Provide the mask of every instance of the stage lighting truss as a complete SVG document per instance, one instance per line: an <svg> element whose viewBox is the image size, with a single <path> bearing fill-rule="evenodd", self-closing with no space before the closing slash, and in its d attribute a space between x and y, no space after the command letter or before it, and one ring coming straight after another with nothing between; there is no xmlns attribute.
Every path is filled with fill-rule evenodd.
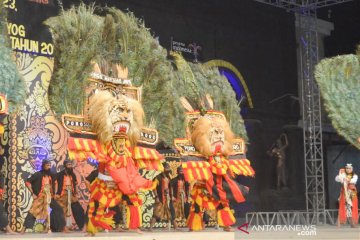
<svg viewBox="0 0 360 240"><path fill-rule="evenodd" d="M295 11L299 11L299 10L304 8L309 9L316 9L342 3L353 1L354 0L253 0L255 1L266 4L271 5L289 10Z"/></svg>

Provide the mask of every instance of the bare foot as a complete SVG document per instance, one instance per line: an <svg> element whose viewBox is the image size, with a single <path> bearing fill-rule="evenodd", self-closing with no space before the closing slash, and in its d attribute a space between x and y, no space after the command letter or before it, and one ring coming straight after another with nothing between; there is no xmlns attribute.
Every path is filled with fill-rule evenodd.
<svg viewBox="0 0 360 240"><path fill-rule="evenodd" d="M6 227L6 234L13 235L18 235L18 233L13 231L9 225L7 226Z"/></svg>
<svg viewBox="0 0 360 240"><path fill-rule="evenodd" d="M6 231L6 234L11 235L19 235L19 233L12 231Z"/></svg>
<svg viewBox="0 0 360 240"><path fill-rule="evenodd" d="M125 232L126 230L120 227L119 227L115 230L118 232Z"/></svg>
<svg viewBox="0 0 360 240"><path fill-rule="evenodd" d="M135 228L137 229L133 229L133 231L139 234L143 234L143 233L140 228Z"/></svg>
<svg viewBox="0 0 360 240"><path fill-rule="evenodd" d="M95 235L95 233L93 233L87 232L85 235L85 237L94 237Z"/></svg>
<svg viewBox="0 0 360 240"><path fill-rule="evenodd" d="M233 229L229 226L225 227L222 229L227 232L234 232L234 229Z"/></svg>

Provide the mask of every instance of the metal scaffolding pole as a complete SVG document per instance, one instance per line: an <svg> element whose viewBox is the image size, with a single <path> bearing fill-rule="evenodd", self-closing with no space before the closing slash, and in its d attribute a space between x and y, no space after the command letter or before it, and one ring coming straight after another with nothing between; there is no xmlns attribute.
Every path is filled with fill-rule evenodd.
<svg viewBox="0 0 360 240"><path fill-rule="evenodd" d="M320 93L317 85L314 79L314 68L318 61L318 44L316 19L316 9L308 8L304 8L299 15L300 39L301 65L302 93L302 112L304 144L305 175L306 191L306 211L316 213L314 216L313 223L320 223L320 218L324 215L325 205L325 201L323 165L322 128L321 123L321 110Z"/></svg>
<svg viewBox="0 0 360 240"><path fill-rule="evenodd" d="M324 182L323 159L322 133L321 114L321 105L319 88L314 80L314 68L318 61L317 17L316 12L318 8L325 7L332 5L352 1L350 0L255 0L255 1L282 8L292 11L298 15L300 34L299 38L301 62L302 104L302 112L304 144L305 184L306 182L306 212L311 214L308 224L316 224L325 223L326 218L325 213L325 189Z"/></svg>

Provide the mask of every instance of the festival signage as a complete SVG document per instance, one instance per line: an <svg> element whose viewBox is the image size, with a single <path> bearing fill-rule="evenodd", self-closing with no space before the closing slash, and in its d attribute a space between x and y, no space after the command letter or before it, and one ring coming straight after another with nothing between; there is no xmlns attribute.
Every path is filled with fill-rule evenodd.
<svg viewBox="0 0 360 240"><path fill-rule="evenodd" d="M11 46L16 52L27 53L51 57L53 53L54 49L51 39L51 37L46 27L41 23L49 17L54 16L58 13L58 9L53 0L4 0L4 5L8 10L8 17L6 25L7 32L9 36Z"/></svg>
<svg viewBox="0 0 360 240"><path fill-rule="evenodd" d="M171 40L171 51L181 52L184 58L190 61L197 62L201 61L202 59L201 50L202 52L202 46L195 42L189 42L181 41L177 40L172 37Z"/></svg>

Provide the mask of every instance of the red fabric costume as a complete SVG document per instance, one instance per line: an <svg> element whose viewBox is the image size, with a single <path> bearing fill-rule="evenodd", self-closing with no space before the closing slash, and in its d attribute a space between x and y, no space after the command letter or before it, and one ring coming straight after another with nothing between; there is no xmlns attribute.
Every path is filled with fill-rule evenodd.
<svg viewBox="0 0 360 240"><path fill-rule="evenodd" d="M120 155L113 146L112 141L105 145L95 140L75 138L71 137L68 142L69 156L71 159L84 160L89 157L95 159L99 162L99 176L91 185L91 193L89 205L89 218L88 231L93 233L97 232L97 228L111 229L113 223L112 218L114 214L112 211L106 213L106 209L118 205L123 199L123 195L127 195L128 199L131 204L127 204L127 221L128 228L135 229L141 226L142 222L141 209L141 200L137 194L140 189L149 189L153 187L153 182L144 178L140 175L138 169L143 168L150 170L154 170L163 171L161 161L164 158L154 149L139 147L131 147L129 141L125 141L125 147ZM95 201L99 202L99 207L95 210Z"/></svg>
<svg viewBox="0 0 360 240"><path fill-rule="evenodd" d="M356 185L357 180L358 176L355 174L346 174L344 169L341 169L339 174L336 178L336 181L342 183L339 200L339 211L338 220L340 224L345 224L350 214L347 214L347 204L350 204L346 202L345 187L345 183L348 191L349 202L350 200L351 202L350 206L351 208L351 215L352 223L354 224L358 224L358 218L359 220L358 211L358 201Z"/></svg>
<svg viewBox="0 0 360 240"><path fill-rule="evenodd" d="M235 218L229 207L230 200L234 200L239 203L246 201L242 192L247 192L247 188L238 184L238 183L233 180L234 171L238 175L253 176L255 173L247 159L229 160L225 156L220 156L221 162L215 162L213 157L209 157L207 162L187 162L183 164L185 179L190 182L197 180L191 192L191 197L193 201L193 205L190 210L190 214L188 220L188 225L191 230L200 230L204 228L204 225L202 221L202 213L201 209L213 210L217 210L218 225L226 227L230 226L235 223ZM198 211L197 207L201 207Z"/></svg>

